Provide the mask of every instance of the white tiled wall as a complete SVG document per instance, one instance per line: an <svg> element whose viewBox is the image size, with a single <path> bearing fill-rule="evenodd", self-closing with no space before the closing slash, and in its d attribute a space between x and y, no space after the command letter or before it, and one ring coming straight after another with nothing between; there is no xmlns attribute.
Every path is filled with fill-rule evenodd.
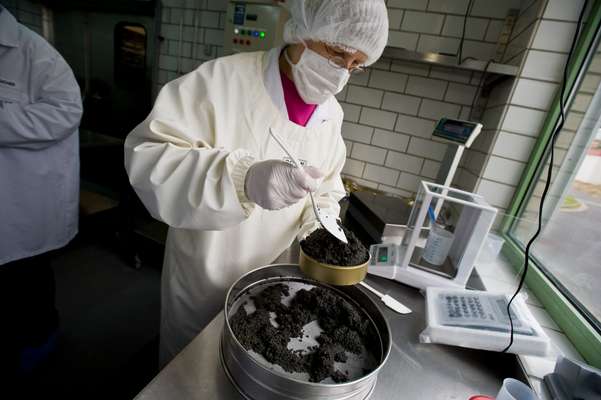
<svg viewBox="0 0 601 400"><path fill-rule="evenodd" d="M548 82L537 80L522 78L517 82L512 100L512 103L516 105L542 110L548 110L552 102L555 93L559 85L554 82Z"/></svg>
<svg viewBox="0 0 601 400"><path fill-rule="evenodd" d="M468 6L469 0L441 0L417 1L387 0L390 13L390 34L389 45L425 52L433 51L455 55L458 50L460 39L463 29L463 20ZM474 57L485 60L493 57L496 53L497 43L504 19L510 9L519 9L523 6L524 0L508 0L504 1L482 0L475 0L466 27L466 38L463 51L463 57Z"/></svg>
<svg viewBox="0 0 601 400"><path fill-rule="evenodd" d="M388 149L403 152L407 151L408 144L410 140L410 136L380 129L376 129L372 139L372 143L377 146Z"/></svg>
<svg viewBox="0 0 601 400"><path fill-rule="evenodd" d="M538 134L546 116L546 112L539 110L511 105L507 108L505 118L501 126L503 130L530 136L536 137Z"/></svg>
<svg viewBox="0 0 601 400"><path fill-rule="evenodd" d="M575 23L571 22L548 20L543 19L538 26L538 30L531 47L534 49L541 49L547 51L554 51L561 52L569 48L575 31L576 25Z"/></svg>
<svg viewBox="0 0 601 400"><path fill-rule="evenodd" d="M456 180L456 185L485 194L493 204L504 209L509 203L559 83L569 41L581 0L567 2L560 0L475 0L467 25L463 54L481 59L494 57L504 20L510 9L519 9L520 13L504 56L504 61L520 66L519 76L496 87L489 96L482 120L485 128L472 150L466 153ZM410 195L416 190L419 179L434 179L447 146L432 139L431 135L435 122L442 116L469 118L472 104L482 75L476 73L395 60L382 59L362 75L353 77L348 86L338 97L345 112L345 120L342 131L348 150L347 164L343 174L366 186L403 195ZM177 76L177 41L180 19L184 24L184 52L181 67L184 74L204 61L221 55L226 0L163 0L162 31L165 40L161 47L157 88ZM423 51L457 52L467 0L387 0L391 29L388 45ZM201 21L198 36L193 38L195 17ZM577 125L579 120L570 120L567 125Z"/></svg>
<svg viewBox="0 0 601 400"><path fill-rule="evenodd" d="M225 12L228 2L224 0L161 0L162 5L161 26L161 35L164 39L161 44L159 59L159 69L154 90L155 95L165 83L178 77L179 73L187 73L198 67L203 62L221 56L223 52L223 48L225 17ZM179 48L178 44L180 22L183 22L183 44L179 72L178 65ZM198 28L194 36L196 20L198 23Z"/></svg>
<svg viewBox="0 0 601 400"><path fill-rule="evenodd" d="M368 162L374 164L383 165L386 158L387 153L386 149L380 148L359 143L355 143L353 146L351 156L355 159Z"/></svg>
<svg viewBox="0 0 601 400"><path fill-rule="evenodd" d="M360 143L362 151L368 145L388 150L384 165L377 164L378 159L360 159L367 166L373 164L382 168L347 168L344 174L360 182L385 191L404 194L414 192L419 180L436 178L446 146L432 139L431 135L436 121L443 116L468 119L481 74L459 70L391 60L383 60L369 71L369 79L355 80L339 98L345 110L350 110L345 119L358 125L345 124L343 134L350 149ZM471 154L467 154L456 182L462 186L486 194L495 205L506 207L512 196L557 87L557 80L543 78L559 76L557 70L566 55L556 52L566 39L546 41L532 36L539 23L545 0L499 1L476 0L466 26L466 39L462 54L482 59L488 59L496 55L498 37L503 29L504 19L510 9L520 9L520 15L508 46L505 61L520 65L526 56L532 56L524 69L523 79L510 80L494 90L488 99L487 112L482 116L485 129ZM387 4L392 15L389 45L414 50L456 53L468 0L432 0L428 1L388 0ZM367 90L361 91L354 86L384 90L380 110L394 113L380 113L374 109L380 95ZM554 17L554 23L563 23L562 35L569 34L570 22ZM542 62L530 51L531 43L537 43L537 51L547 57ZM387 175L386 183L381 182L374 174L375 170ZM561 15L561 5L553 4L555 15ZM355 152L350 152L348 160L355 166ZM376 129L358 129L366 125ZM397 183L389 183L396 175ZM494 158L489 158L495 150ZM394 129L391 122L394 117Z"/></svg>
<svg viewBox="0 0 601 400"><path fill-rule="evenodd" d="M532 50L527 53L525 64L523 66L521 77L536 79L546 81L557 82L561 81L562 73L561 68L557 68L557 65L564 65L567 57L567 53L562 53L546 51Z"/></svg>
<svg viewBox="0 0 601 400"><path fill-rule="evenodd" d="M337 97L345 110L345 122L342 133L352 151L348 155L348 161L354 165L355 160L364 162L366 168L348 168L343 172L351 179L388 192L409 195L416 190L420 179L432 179L436 174L446 146L430 139L436 121L442 116L459 117L461 113L468 114L476 89L476 84L470 84L472 74L456 76L453 72L422 65L396 61L384 60L366 72L364 78L350 83L347 91ZM380 162L381 157L368 159L357 158L368 146L376 149L375 154L386 153L385 162ZM361 153L355 153L357 146L361 149ZM468 84L454 83L459 80ZM382 174L385 178L378 177L377 173Z"/></svg>
<svg viewBox="0 0 601 400"><path fill-rule="evenodd" d="M535 143L535 138L525 136L513 133L501 131L492 150L492 154L498 156L518 161L522 161L527 160Z"/></svg>
<svg viewBox="0 0 601 400"><path fill-rule="evenodd" d="M521 55L520 72L514 81L494 90L488 101L488 106L483 117L488 135L477 140L472 149L467 152L462 166L463 170L455 183L468 190L474 190L483 195L494 205L503 211L510 203L525 167L531 155L531 151L539 134L562 79L563 70L582 0L566 2L561 0L538 0L529 2L521 12L507 52L511 52L512 45L519 40L522 50L514 52ZM576 130L581 120L581 114L571 113L566 124L566 129ZM566 143L558 142L557 159L560 163L569 143L569 135L561 135ZM525 39L520 31L525 32L532 31L531 38ZM591 80L591 87L597 88L598 81ZM582 101L586 104L587 99L583 96Z"/></svg>
<svg viewBox="0 0 601 400"><path fill-rule="evenodd" d="M432 179L438 171L446 146L430 139L436 120L443 116L468 118L480 78L478 74L450 69L382 59L363 75L353 77L347 88L338 97L345 112L345 121L342 132L347 144L348 156L344 174L362 184L392 193L411 195L420 179ZM179 24L182 17L184 25L184 52L180 72L185 73L195 68L204 61L222 55L223 30L227 0L163 0L162 35L165 39L161 47L157 88L177 77ZM458 48L464 14L469 0L412 0L388 0L390 24L390 45L425 51L437 50L455 53ZM505 1L500 6L496 0L476 0L472 14L467 23L463 55L487 59L493 56L504 19L509 9L522 7L522 0ZM193 37L194 18L200 18L198 37Z"/></svg>

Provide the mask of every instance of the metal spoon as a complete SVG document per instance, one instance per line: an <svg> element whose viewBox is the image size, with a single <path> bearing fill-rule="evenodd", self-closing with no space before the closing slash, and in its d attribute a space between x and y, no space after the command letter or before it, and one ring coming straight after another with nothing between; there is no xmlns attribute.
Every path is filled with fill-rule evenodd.
<svg viewBox="0 0 601 400"><path fill-rule="evenodd" d="M338 224L335 217L329 214L324 212L316 205L313 194L310 192L309 194L314 212L316 217L323 227L331 234L344 243L349 243L343 231ZM278 144L291 160L296 168L301 168L301 164L298 160L288 149L281 138L275 133L270 126L269 131L271 135Z"/></svg>
<svg viewBox="0 0 601 400"><path fill-rule="evenodd" d="M381 293L366 283L362 281L358 283L370 291L381 299L383 303L391 309L401 314L408 314L413 311L389 295L385 295Z"/></svg>

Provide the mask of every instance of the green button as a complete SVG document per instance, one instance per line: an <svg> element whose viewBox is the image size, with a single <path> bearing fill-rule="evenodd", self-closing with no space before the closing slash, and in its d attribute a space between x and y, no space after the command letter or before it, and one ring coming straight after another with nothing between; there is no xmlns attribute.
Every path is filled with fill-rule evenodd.
<svg viewBox="0 0 601 400"><path fill-rule="evenodd" d="M260 32L260 36L261 38L265 38L266 35L265 32Z"/></svg>
<svg viewBox="0 0 601 400"><path fill-rule="evenodd" d="M388 261L388 257L386 256L380 256L379 258L379 262L386 262Z"/></svg>

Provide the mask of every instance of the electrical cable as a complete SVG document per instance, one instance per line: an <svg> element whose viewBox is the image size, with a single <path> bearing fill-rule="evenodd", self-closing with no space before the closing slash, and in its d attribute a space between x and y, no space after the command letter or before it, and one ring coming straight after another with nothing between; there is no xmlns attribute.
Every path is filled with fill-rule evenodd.
<svg viewBox="0 0 601 400"><path fill-rule="evenodd" d="M585 0L578 18L576 29L567 57L563 72L563 80L560 92L560 119L553 132L550 139L545 146L543 155L550 151L549 163L547 173L547 177L539 205L539 209L537 230L528 242L525 249L523 270L519 282L517 289L511 298L507 305L507 313L510 324L510 340L508 346L501 352L505 353L510 349L514 341L514 325L510 310L512 303L523 287L529 266L530 250L542 230L542 218L544 205L551 182L554 159L554 148L559 134L563 128L566 119L565 115L566 111L565 97L565 93L568 77L568 70L578 38L579 38L582 25L582 21L589 2L589 0ZM541 157L537 164L536 170L540 169L545 157Z"/></svg>
<svg viewBox="0 0 601 400"><path fill-rule="evenodd" d="M470 106L470 110L468 116L468 120L472 120L475 104L481 93L484 85L484 81L486 77L486 75L491 64L491 63L495 61L493 59L489 59L486 64L478 83L476 91L473 98ZM470 57L466 57L466 59L472 58Z"/></svg>
<svg viewBox="0 0 601 400"><path fill-rule="evenodd" d="M465 39L466 28L468 16L470 12L474 2L474 0L470 0L468 3L464 17L463 25L462 29L462 33L459 46L458 53L457 62L459 66L463 61L462 58L463 49L463 46Z"/></svg>

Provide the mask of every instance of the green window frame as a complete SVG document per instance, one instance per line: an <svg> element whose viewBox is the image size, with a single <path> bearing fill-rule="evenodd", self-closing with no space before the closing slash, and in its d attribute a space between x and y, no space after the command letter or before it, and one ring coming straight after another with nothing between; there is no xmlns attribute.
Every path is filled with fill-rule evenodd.
<svg viewBox="0 0 601 400"><path fill-rule="evenodd" d="M530 290L536 295L547 311L587 362L597 368L601 368L601 335L597 329L567 296L561 291L538 265L534 258L530 256L528 273L525 281ZM516 270L521 272L524 264L524 248L510 232L514 224L529 200L531 187L536 184L539 177L538 165L545 166L544 159L549 155L544 151L551 138L552 134L560 119L560 94L558 90L526 167L502 225L501 232L506 241L502 251ZM566 101L568 108L573 94L576 90L601 39L601 0L594 0L587 18L583 26L581 36L577 43L568 68L566 92Z"/></svg>

